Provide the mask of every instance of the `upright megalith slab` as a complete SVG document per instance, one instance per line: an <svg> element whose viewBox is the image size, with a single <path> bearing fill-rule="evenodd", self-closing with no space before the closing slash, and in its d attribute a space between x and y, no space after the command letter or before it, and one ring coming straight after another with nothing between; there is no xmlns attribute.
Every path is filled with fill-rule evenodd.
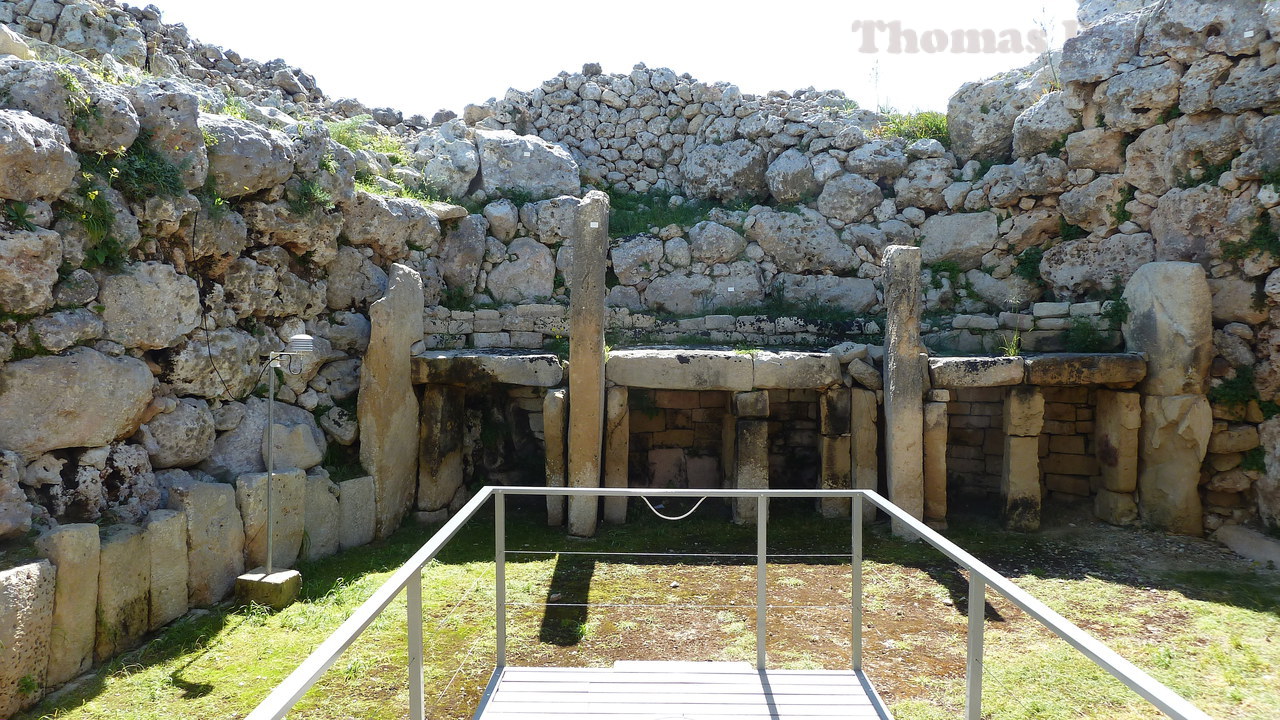
<svg viewBox="0 0 1280 720"><path fill-rule="evenodd" d="M842 385L819 394L819 427L821 435L819 443L820 462L819 487L825 490L846 490L852 487L852 460L850 430L850 395ZM848 517L850 510L850 501L846 498L822 498L819 503L819 510L824 517Z"/></svg>
<svg viewBox="0 0 1280 720"><path fill-rule="evenodd" d="M1146 353L1148 372L1138 388L1146 395L1164 396L1201 394L1206 391L1209 366L1214 355L1212 315L1212 295L1202 267L1196 263L1173 262L1155 262L1141 266L1130 279L1123 296L1131 311L1122 328L1128 351Z"/></svg>
<svg viewBox="0 0 1280 720"><path fill-rule="evenodd" d="M327 473L320 473L306 477L306 491L304 517L304 539L301 554L302 560L313 561L331 556L339 550L340 518L339 490L337 485L330 480Z"/></svg>
<svg viewBox="0 0 1280 720"><path fill-rule="evenodd" d="M853 388L850 392L850 410L851 426L850 430L853 483L854 488L874 491L878 490L879 474L879 459L878 446L880 434L878 428L879 404L875 391ZM862 504L865 519L873 519L877 508L871 503L865 500Z"/></svg>
<svg viewBox="0 0 1280 720"><path fill-rule="evenodd" d="M286 470L273 472L271 479L271 543L274 568L291 568L297 561L302 544L305 525L306 479L303 470L291 468ZM268 531L268 475L263 473L241 475L236 482L236 499L240 509L244 527L246 567L252 569L267 565Z"/></svg>
<svg viewBox="0 0 1280 720"><path fill-rule="evenodd" d="M421 409L419 427L419 447L417 509L424 511L435 511L447 508L463 481L462 427L464 414L465 390L460 386L428 384L422 387Z"/></svg>
<svg viewBox="0 0 1280 720"><path fill-rule="evenodd" d="M1138 472L1139 431L1141 424L1141 397L1139 393L1114 391L1102 389L1097 391L1095 413L1095 446L1102 481L1105 489L1113 493L1132 493L1136 489Z"/></svg>
<svg viewBox="0 0 1280 720"><path fill-rule="evenodd" d="M7 716L33 704L41 697L42 689L47 686L46 675L49 656L49 644L55 601L56 569L47 561L42 560L0 572L0 620L4 641L0 643L0 715Z"/></svg>
<svg viewBox="0 0 1280 720"><path fill-rule="evenodd" d="M196 607L209 606L223 599L233 590L236 579L245 570L244 551L245 536L242 518L236 503L235 488L229 484L188 481L175 482L169 489L169 508L184 512L187 519L188 595L189 605Z"/></svg>
<svg viewBox="0 0 1280 720"><path fill-rule="evenodd" d="M1005 396L1002 425L1005 435L1001 484L1002 514L1006 528L1019 531L1039 530L1041 517L1041 478L1039 458L1039 436L1043 428L1045 403L1042 391L1036 386L1017 386L1009 388Z"/></svg>
<svg viewBox="0 0 1280 720"><path fill-rule="evenodd" d="M591 191L579 204L576 212L574 249L570 280L570 350L568 460L568 486L576 488L596 488L601 484L605 389L604 382L605 274L608 245L609 199L601 191ZM596 532L599 499L587 497L570 497L568 504L568 528L571 535L590 536Z"/></svg>
<svg viewBox="0 0 1280 720"><path fill-rule="evenodd" d="M1146 396L1142 404L1140 464L1138 487L1141 518L1153 526L1176 533L1196 536L1203 535L1202 505L1198 489L1201 465L1206 455L1213 425L1212 409L1205 395L1178 395L1174 396Z"/></svg>
<svg viewBox="0 0 1280 720"><path fill-rule="evenodd" d="M548 390L543 400L543 426L546 455L545 461L546 483L547 487L564 487L566 483L566 453L567 391L562 388ZM562 496L548 496L546 500L548 526L559 526L565 523L566 498Z"/></svg>
<svg viewBox="0 0 1280 720"><path fill-rule="evenodd" d="M939 402L925 403L923 410L924 474L924 519L934 527L945 527L947 514L947 481L946 460L948 433L948 422L947 403Z"/></svg>
<svg viewBox="0 0 1280 720"><path fill-rule="evenodd" d="M96 662L102 662L136 645L150 628L150 590L151 558L146 536L142 528L131 525L112 525L101 529L100 539L101 543L97 619L94 657Z"/></svg>
<svg viewBox="0 0 1280 720"><path fill-rule="evenodd" d="M769 462L768 421L763 419L739 419L736 424L735 487L742 489L767 489L769 485ZM733 517L734 522L740 524L755 523L758 516L758 501L751 498L735 498Z"/></svg>
<svg viewBox="0 0 1280 720"><path fill-rule="evenodd" d="M345 481L338 484L339 519L339 546L343 550L368 544L375 538L375 486L372 476L366 476Z"/></svg>
<svg viewBox="0 0 1280 720"><path fill-rule="evenodd" d="M887 310L885 348L885 454L887 469L889 500L916 519L924 517L923 441L923 400L927 370L920 337L919 320L921 312L921 252L919 248L904 246L890 246L885 253L885 302ZM908 532L900 522L894 521L893 530L896 535Z"/></svg>
<svg viewBox="0 0 1280 720"><path fill-rule="evenodd" d="M371 330L368 348L363 360L357 410L361 430L360 461L374 479L376 493L375 530L378 537L387 537L398 527L414 500L418 454L418 404L411 382L411 345L423 338L424 291L421 276L410 267L397 263L392 265L385 296L370 305Z"/></svg>
<svg viewBox="0 0 1280 720"><path fill-rule="evenodd" d="M630 431L629 394L627 387L623 386L608 387L606 398L606 416L604 474L604 486L612 488L628 488L628 463ZM618 524L626 522L627 506L627 497L606 497L603 503L604 520L609 523Z"/></svg>
<svg viewBox="0 0 1280 720"><path fill-rule="evenodd" d="M35 543L37 552L59 568L55 592L51 630L49 638L48 685L57 685L73 678L88 670L92 663L94 646L100 552L99 526L87 523L61 525L40 536ZM185 537L182 551L185 559Z"/></svg>
<svg viewBox="0 0 1280 720"><path fill-rule="evenodd" d="M150 562L149 629L155 630L184 615L188 609L188 567L186 515L172 510L155 510L148 515L145 530Z"/></svg>

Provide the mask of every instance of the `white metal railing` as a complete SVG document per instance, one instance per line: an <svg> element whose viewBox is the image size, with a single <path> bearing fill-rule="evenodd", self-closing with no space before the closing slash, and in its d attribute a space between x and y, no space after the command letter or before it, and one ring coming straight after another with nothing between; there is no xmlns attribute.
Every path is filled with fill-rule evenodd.
<svg viewBox="0 0 1280 720"><path fill-rule="evenodd" d="M402 590L406 591L408 634L409 719L424 719L422 569L491 497L494 501L495 532L496 680L506 663L505 528L505 496L512 495L623 497L752 498L758 499L756 570L757 589L756 630L757 668L765 669L767 525L770 498L850 498L852 502L851 523L852 603L852 670L862 673L862 616L863 502L870 502L969 572L965 720L981 720L984 599L990 587L1174 720L1212 720L1205 713L964 550L871 490L797 490L743 489L721 490L610 488L492 487L483 488L250 713L247 720L280 720L394 600ZM492 692L495 683L491 680L486 697Z"/></svg>

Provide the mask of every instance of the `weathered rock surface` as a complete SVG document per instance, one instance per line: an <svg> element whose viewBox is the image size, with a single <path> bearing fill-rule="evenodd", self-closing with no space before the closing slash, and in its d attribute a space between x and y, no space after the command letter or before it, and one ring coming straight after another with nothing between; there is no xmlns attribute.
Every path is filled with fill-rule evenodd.
<svg viewBox="0 0 1280 720"><path fill-rule="evenodd" d="M1213 356L1211 308L1213 303L1202 267L1191 263L1156 262L1142 266L1132 277L1123 295L1131 312L1123 327L1127 351L1147 353L1149 373L1141 386L1146 395L1186 395L1203 393L1206 387L1208 368Z"/></svg>
<svg viewBox="0 0 1280 720"><path fill-rule="evenodd" d="M80 166L77 157L69 146L70 140L66 130L26 112L11 110L0 110L0 198L19 201L56 198L71 187Z"/></svg>
<svg viewBox="0 0 1280 720"><path fill-rule="evenodd" d="M832 179L827 182L817 200L817 210L829 218L833 218L845 223L853 222L859 220L883 201L882 191L874 182L855 174L845 174ZM903 201L911 203L909 199Z"/></svg>
<svg viewBox="0 0 1280 720"><path fill-rule="evenodd" d="M372 473L377 487L377 535L384 538L397 528L411 503L416 485L418 403L410 382L410 346L423 336L423 292L421 277L410 268L397 264L392 266L386 296L369 306L372 331L369 346L362 365L357 417L361 428L360 460L363 466Z"/></svg>
<svg viewBox="0 0 1280 720"><path fill-rule="evenodd" d="M219 601L228 595L234 587L236 577L245 571L244 550L245 539L243 522L237 505L235 487L224 483L208 483L185 480L174 484L169 489L169 508L184 512L187 518L188 586L188 598L191 606L206 607Z"/></svg>
<svg viewBox="0 0 1280 720"><path fill-rule="evenodd" d="M178 273L172 265L150 261L128 265L121 273L105 274L99 279L99 301L104 307L102 313L107 338L130 348L150 350L171 347L194 329L199 321L201 309L198 289L194 279Z"/></svg>
<svg viewBox="0 0 1280 720"><path fill-rule="evenodd" d="M1142 407L1140 466L1138 481L1141 514L1145 522L1174 533L1199 536L1203 531L1201 500L1198 490L1199 468L1205 457L1213 425L1212 413L1208 400L1202 395L1183 395L1163 396L1149 395L1143 398Z"/></svg>
<svg viewBox="0 0 1280 720"><path fill-rule="evenodd" d="M513 132L478 129L475 133L479 157L481 189L492 196L506 189L521 189L539 198L578 193L580 187L578 167L572 156L563 148L533 135L517 135Z"/></svg>
<svg viewBox="0 0 1280 720"><path fill-rule="evenodd" d="M151 79L129 90L130 98L142 128L150 133L152 147L179 169L185 187L190 190L201 187L205 183L209 167L209 159L202 129L198 122L200 98L182 81L165 78ZM220 185L219 190L226 197L234 197L236 193L225 191Z"/></svg>
<svg viewBox="0 0 1280 720"><path fill-rule="evenodd" d="M878 295L874 282L864 278L845 278L829 275L799 275L788 273L780 273L776 278L777 289L788 302L811 303L832 307L837 307L852 313L859 313L868 310L878 303Z"/></svg>
<svg viewBox="0 0 1280 720"><path fill-rule="evenodd" d="M560 361L554 354L507 354L499 352L488 353L475 350L456 350L452 351L430 351L416 355L413 359L412 379L414 384L437 384L464 385L474 383L495 383L535 387L555 387L561 384L564 374Z"/></svg>
<svg viewBox="0 0 1280 720"><path fill-rule="evenodd" d="M41 228L30 230L0 231L0 310L11 313L24 314L43 312L54 305L53 288L58 279L58 271L62 258L62 245L59 235L55 232Z"/></svg>
<svg viewBox="0 0 1280 720"><path fill-rule="evenodd" d="M977 387L992 387L1019 384L1023 382L1024 370L1023 357L982 358L978 357L966 358L930 358L929 369L933 385L942 388Z"/></svg>
<svg viewBox="0 0 1280 720"><path fill-rule="evenodd" d="M259 473L265 471L264 449L267 408L267 399L251 397L244 402L245 413L243 418L234 429L220 434L215 440L213 449L201 468L212 475L229 482L246 473ZM322 453L326 445L323 432L317 426L313 415L302 408L276 401L273 408L274 422L277 428L283 427L292 434L298 426L312 437L312 446ZM286 467L277 459L277 469ZM308 450L309 455L314 454L314 450Z"/></svg>
<svg viewBox="0 0 1280 720"><path fill-rule="evenodd" d="M78 676L92 665L94 648L100 552L99 529L95 524L64 524L40 536L35 544L38 553L49 560L58 570L49 642L48 685L57 685ZM185 565L185 545L183 552Z"/></svg>
<svg viewBox="0 0 1280 720"><path fill-rule="evenodd" d="M63 356L37 357L0 366L0 446L14 450L27 459L33 459L48 451L61 448L102 446L136 431L152 398L155 381L144 363L131 357L112 358L89 348L78 348ZM50 392L49 388L59 388L59 392Z"/></svg>
<svg viewBox="0 0 1280 720"><path fill-rule="evenodd" d="M215 432L213 415L205 401L193 398L181 398L171 412L159 414L140 427L137 439L146 450L153 468L158 469L196 465L213 451Z"/></svg>
<svg viewBox="0 0 1280 720"><path fill-rule="evenodd" d="M273 562L276 568L290 568L296 562L303 543L307 481L304 471L296 468L280 469L273 473L271 494L272 522L268 527L267 486L267 473L246 474L238 477L235 484L236 501L243 521L245 542L244 549L246 568L253 569L265 566L267 561L268 532L272 533Z"/></svg>
<svg viewBox="0 0 1280 720"><path fill-rule="evenodd" d="M481 166L477 149L471 139L473 133L462 121L454 119L447 122L420 135L413 146L414 156L423 163L423 174L434 188L448 197L461 198L468 194L472 181Z"/></svg>
<svg viewBox="0 0 1280 720"><path fill-rule="evenodd" d="M1026 382L1035 385L1052 386L1109 385L1128 387L1142 380L1147 375L1147 364L1139 354L1086 354L1062 353L1030 356L1024 360L1027 373Z"/></svg>
<svg viewBox="0 0 1280 720"><path fill-rule="evenodd" d="M685 194L694 197L729 202L743 198L763 195L769 189L766 178L767 166L767 156L759 146L747 140L739 139L718 145L710 144L699 145L688 154L680 165L680 171L683 176Z"/></svg>
<svg viewBox="0 0 1280 720"><path fill-rule="evenodd" d="M31 529L33 508L20 484L23 467L22 458L15 453L7 450L0 450L0 539L19 538Z"/></svg>
<svg viewBox="0 0 1280 720"><path fill-rule="evenodd" d="M145 533L150 561L149 630L155 630L184 615L188 609L188 579L187 530L185 513L172 510L155 510L148 515L145 527Z"/></svg>
<svg viewBox="0 0 1280 720"><path fill-rule="evenodd" d="M304 536L300 558L305 561L312 561L331 556L339 550L341 523L338 486L329 479L325 473L306 477L306 486L304 508Z"/></svg>
<svg viewBox="0 0 1280 720"><path fill-rule="evenodd" d="M405 198L389 198L357 190L354 202L344 206L342 234L350 244L358 246L373 246L385 260L399 261L407 256L411 248L430 251L435 249L441 237L441 228L438 218L420 202Z"/></svg>
<svg viewBox="0 0 1280 720"><path fill-rule="evenodd" d="M339 542L340 548L344 550L372 542L375 536L376 504L375 482L371 475L346 481L338 484L339 513L340 517Z"/></svg>
<svg viewBox="0 0 1280 720"><path fill-rule="evenodd" d="M1008 159L1012 149L1014 123L1020 114L1035 103L1049 88L1055 77L1053 68L1040 58L1026 67L999 74L981 82L966 83L950 99L947 112L953 150L962 163L974 158L983 161L999 161Z"/></svg>
<svg viewBox="0 0 1280 720"><path fill-rule="evenodd" d="M209 332L199 330L167 353L161 378L171 385L176 393L213 399L227 395L242 397L254 389L260 365L259 345L253 336L237 328L223 328ZM210 369L216 367L217 373Z"/></svg>
<svg viewBox="0 0 1280 720"><path fill-rule="evenodd" d="M268 130L245 120L213 114L199 114L199 127L216 141L208 148L209 172L215 179L219 191L225 198L236 198L284 183L294 171L292 143L280 131Z"/></svg>
<svg viewBox="0 0 1280 720"><path fill-rule="evenodd" d="M817 194L822 187L815 178L811 161L801 152L793 148L783 152L770 164L766 172L766 180L771 195L780 203L792 203Z"/></svg>
<svg viewBox="0 0 1280 720"><path fill-rule="evenodd" d="M983 212L941 216L937 215L929 217L921 227L922 237L920 243L923 264L929 265L941 262L956 262L962 270L971 270L981 266L982 256L993 248L998 239L998 223L994 212Z"/></svg>
<svg viewBox="0 0 1280 720"><path fill-rule="evenodd" d="M1061 242L1045 252L1040 265L1042 277L1051 285L1056 297L1067 298L1078 297L1090 291L1110 291L1118 283L1123 287L1141 266L1155 260L1155 247L1152 235L1145 233L1117 234L1103 238L1098 236Z"/></svg>
<svg viewBox="0 0 1280 720"><path fill-rule="evenodd" d="M6 627L6 640L0 647L0 712L7 715L34 704L47 684L46 679L50 648L49 644L55 600L55 568L46 561L38 561L0 572L0 626ZM34 683L37 692L30 692L27 683Z"/></svg>
<svg viewBox="0 0 1280 720"><path fill-rule="evenodd" d="M102 662L139 643L143 635L149 630L151 557L146 535L141 527L121 524L102 527L100 535L101 545L98 590L97 626L94 654L95 662Z"/></svg>
<svg viewBox="0 0 1280 720"><path fill-rule="evenodd" d="M746 239L757 243L768 253L772 255L781 271L796 273L829 271L842 272L853 266L855 259L854 251L842 242L821 214L809 208L799 208L796 213L766 211L749 218L745 226Z"/></svg>
<svg viewBox="0 0 1280 720"><path fill-rule="evenodd" d="M747 240L733 229L712 221L702 221L692 227L689 232L690 251L693 260L706 263L721 263L733 261L740 257L747 247Z"/></svg>

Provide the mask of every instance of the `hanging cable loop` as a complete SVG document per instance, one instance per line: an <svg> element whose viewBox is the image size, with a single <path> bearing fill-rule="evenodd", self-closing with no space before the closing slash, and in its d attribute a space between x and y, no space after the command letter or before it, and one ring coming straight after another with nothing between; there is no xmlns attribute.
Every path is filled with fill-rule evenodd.
<svg viewBox="0 0 1280 720"><path fill-rule="evenodd" d="M706 496L700 498L691 509L682 515L676 516L667 516L658 511L651 503L647 497L641 495L641 498L651 511L658 517L664 520L671 521L679 521L685 519L693 514L707 498Z"/></svg>

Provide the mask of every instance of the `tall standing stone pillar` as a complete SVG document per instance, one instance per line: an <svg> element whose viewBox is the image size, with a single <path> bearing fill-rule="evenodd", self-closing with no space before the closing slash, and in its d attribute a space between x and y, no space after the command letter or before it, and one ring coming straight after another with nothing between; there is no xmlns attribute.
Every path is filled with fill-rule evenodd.
<svg viewBox="0 0 1280 720"><path fill-rule="evenodd" d="M419 430L419 454L417 508L423 511L435 511L447 508L464 480L462 437L462 423L465 401L465 390L457 386L428 384L423 386Z"/></svg>
<svg viewBox="0 0 1280 720"><path fill-rule="evenodd" d="M735 447L733 457L733 488L762 489L769 487L768 434L769 397L766 390L734 393L732 400L732 414L734 418ZM733 502L733 517L735 524L754 523L758 515L758 505L756 500L749 498L735 498Z"/></svg>
<svg viewBox="0 0 1280 720"><path fill-rule="evenodd" d="M600 486L602 471L601 459L604 421L604 366L605 276L608 236L609 200L601 191L591 191L578 205L576 216L576 231L570 281L570 333L569 392L570 396L568 446L568 485L575 488L596 488ZM571 535L590 536L596 532L599 503L596 497L570 497L568 504L568 526Z"/></svg>
<svg viewBox="0 0 1280 720"><path fill-rule="evenodd" d="M948 425L947 402L931 402L925 404L923 409L924 467L924 518L931 526L945 528L947 513L947 471L946 459L948 436Z"/></svg>
<svg viewBox="0 0 1280 720"><path fill-rule="evenodd" d="M611 488L628 488L629 423L628 388L624 386L614 386L608 388L606 395L606 414L604 480L604 486ZM606 497L603 503L605 521L614 524L620 524L626 522L627 504L627 497Z"/></svg>
<svg viewBox="0 0 1280 720"><path fill-rule="evenodd" d="M567 391L562 388L547 390L543 403L543 422L544 434L546 483L548 487L564 487L566 483L566 443ZM565 517L566 499L562 496L548 496L546 501L547 507L547 521L550 526L564 525Z"/></svg>
<svg viewBox="0 0 1280 720"><path fill-rule="evenodd" d="M361 432L360 460L365 470L373 476L375 484L375 528L378 537L385 538L397 529L413 502L417 483L418 439L418 403L411 382L411 345L423 338L424 291L420 275L410 267L398 263L392 265L385 296L372 304L369 310L371 329L369 345L362 364L357 414Z"/></svg>
<svg viewBox="0 0 1280 720"><path fill-rule="evenodd" d="M1006 394L1003 419L1004 451L1001 483L1002 513L1007 529L1022 531L1039 530L1041 510L1041 491L1039 457L1039 436L1043 428L1045 402L1039 387L1027 386L1009 387Z"/></svg>
<svg viewBox="0 0 1280 720"><path fill-rule="evenodd" d="M1095 496L1094 513L1100 520L1116 525L1130 525L1137 521L1138 515L1135 493L1137 486L1139 460L1138 455L1142 410L1140 393L1098 389L1096 402L1094 440L1102 484Z"/></svg>
<svg viewBox="0 0 1280 720"><path fill-rule="evenodd" d="M916 519L923 519L924 509L923 451L923 401L927 368L922 358L923 347L920 339L919 320L922 308L920 279L921 267L921 252L919 248L904 246L891 246L886 250L884 282L887 313L885 348L885 418L886 456L889 500ZM895 520L892 531L898 535L910 534L903 524Z"/></svg>
<svg viewBox="0 0 1280 720"><path fill-rule="evenodd" d="M821 459L819 485L822 490L846 490L852 488L852 470L850 396L846 388L841 386L825 391L819 396L820 440L820 455ZM850 512L850 500L846 498L825 498L819 501L820 512L825 517L847 517Z"/></svg>
<svg viewBox="0 0 1280 720"><path fill-rule="evenodd" d="M1131 311L1122 328L1128 351L1146 353L1149 371L1139 387L1143 394L1138 477L1137 483L1141 516L1147 523L1172 532L1196 536L1203 534L1203 517L1198 487L1201 465L1206 455L1213 424L1212 411L1206 396L1209 369L1214 352L1212 340L1212 296L1202 267L1196 263L1158 262L1144 265L1132 276L1123 296Z"/></svg>
<svg viewBox="0 0 1280 720"><path fill-rule="evenodd" d="M878 451L879 431L878 427L879 403L875 391L856 388L850 390L851 452L853 483L854 488L874 491L878 490L879 474L879 462ZM875 516L877 510L871 502L862 502L864 520L872 520Z"/></svg>

